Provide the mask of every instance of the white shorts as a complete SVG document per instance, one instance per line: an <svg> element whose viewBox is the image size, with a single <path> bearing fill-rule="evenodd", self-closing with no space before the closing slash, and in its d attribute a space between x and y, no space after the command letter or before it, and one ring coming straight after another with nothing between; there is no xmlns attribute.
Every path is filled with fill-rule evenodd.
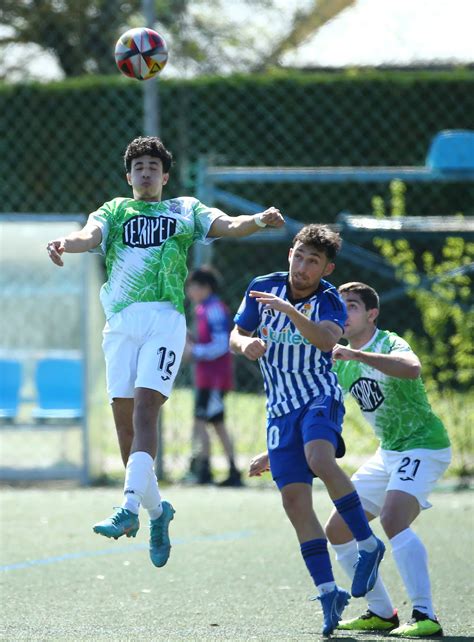
<svg viewBox="0 0 474 642"><path fill-rule="evenodd" d="M414 449L401 452L385 450L379 448L372 457L353 474L352 480L361 500L364 509L375 516L379 515L385 500L386 491L396 490L405 492L415 497L419 502L421 509L431 508L428 498L436 483L442 476L451 462L451 448L437 450L423 449Z"/></svg>
<svg viewBox="0 0 474 642"><path fill-rule="evenodd" d="M186 340L186 321L184 315L177 311L171 303L165 302L134 303L112 316L107 322L103 331L103 348L106 364L107 391L110 402L115 398L133 398L136 386L156 390L169 398L175 378L178 372Z"/></svg>

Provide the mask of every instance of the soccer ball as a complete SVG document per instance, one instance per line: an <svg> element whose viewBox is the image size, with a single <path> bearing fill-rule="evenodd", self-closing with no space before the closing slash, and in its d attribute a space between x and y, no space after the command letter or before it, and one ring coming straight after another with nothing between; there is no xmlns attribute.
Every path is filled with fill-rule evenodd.
<svg viewBox="0 0 474 642"><path fill-rule="evenodd" d="M119 69L124 75L141 80L147 80L156 76L165 67L168 57L168 52L166 44L163 38L155 31L149 28L133 28L122 34L118 40L115 47L115 57L116 63Z"/></svg>

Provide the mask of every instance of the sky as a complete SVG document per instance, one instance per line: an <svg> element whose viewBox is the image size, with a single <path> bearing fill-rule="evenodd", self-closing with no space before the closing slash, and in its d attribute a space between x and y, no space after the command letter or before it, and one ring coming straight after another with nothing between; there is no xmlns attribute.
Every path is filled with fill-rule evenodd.
<svg viewBox="0 0 474 642"><path fill-rule="evenodd" d="M313 36L309 38L295 51L287 53L281 61L284 66L320 66L327 67L350 66L406 65L437 62L442 63L474 63L474 0L357 0L355 5L345 10Z"/></svg>

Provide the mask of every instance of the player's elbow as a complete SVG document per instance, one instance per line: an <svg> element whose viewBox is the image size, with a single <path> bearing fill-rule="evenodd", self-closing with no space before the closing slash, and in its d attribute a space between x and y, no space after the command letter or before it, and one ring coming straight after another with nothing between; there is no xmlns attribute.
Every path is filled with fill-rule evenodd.
<svg viewBox="0 0 474 642"><path fill-rule="evenodd" d="M406 378L413 379L417 379L421 374L421 364L419 363L412 363L407 365L407 369Z"/></svg>
<svg viewBox="0 0 474 642"><path fill-rule="evenodd" d="M317 339L319 340L311 341L312 345L322 352L327 353L332 353L332 351L336 343L331 341L322 339Z"/></svg>
<svg viewBox="0 0 474 642"><path fill-rule="evenodd" d="M82 231L82 237L87 251L94 249L100 245L102 241L102 231L96 226L91 227L87 225Z"/></svg>
<svg viewBox="0 0 474 642"><path fill-rule="evenodd" d="M321 338L317 347L324 352L332 352L337 343L338 339L335 338L331 333L327 333L327 335Z"/></svg>

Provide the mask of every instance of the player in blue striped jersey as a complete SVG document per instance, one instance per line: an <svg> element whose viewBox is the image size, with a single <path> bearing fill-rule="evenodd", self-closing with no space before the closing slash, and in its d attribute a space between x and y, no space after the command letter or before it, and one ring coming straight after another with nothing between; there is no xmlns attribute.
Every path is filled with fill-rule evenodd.
<svg viewBox="0 0 474 642"><path fill-rule="evenodd" d="M358 542L359 556L352 587L352 596L362 596L373 587L385 548L383 544L371 531L358 496L350 480L335 460L346 452L341 433L344 410L341 390L331 367L331 351L342 336L347 313L343 301L334 287L323 278L332 273L341 243L339 235L326 226L312 224L304 227L295 237L289 253L289 272L279 272L256 278L250 284L234 320L236 324L231 334L230 343L232 350L260 363L267 399L267 436L268 456L272 475L281 493L284 508L296 532L304 561L318 590L324 616L323 634L330 634L337 625L350 596L335 584L324 531L314 511L312 501L312 481L316 475L323 481L336 508ZM268 465L266 453L254 460L249 474L259 475Z"/></svg>

